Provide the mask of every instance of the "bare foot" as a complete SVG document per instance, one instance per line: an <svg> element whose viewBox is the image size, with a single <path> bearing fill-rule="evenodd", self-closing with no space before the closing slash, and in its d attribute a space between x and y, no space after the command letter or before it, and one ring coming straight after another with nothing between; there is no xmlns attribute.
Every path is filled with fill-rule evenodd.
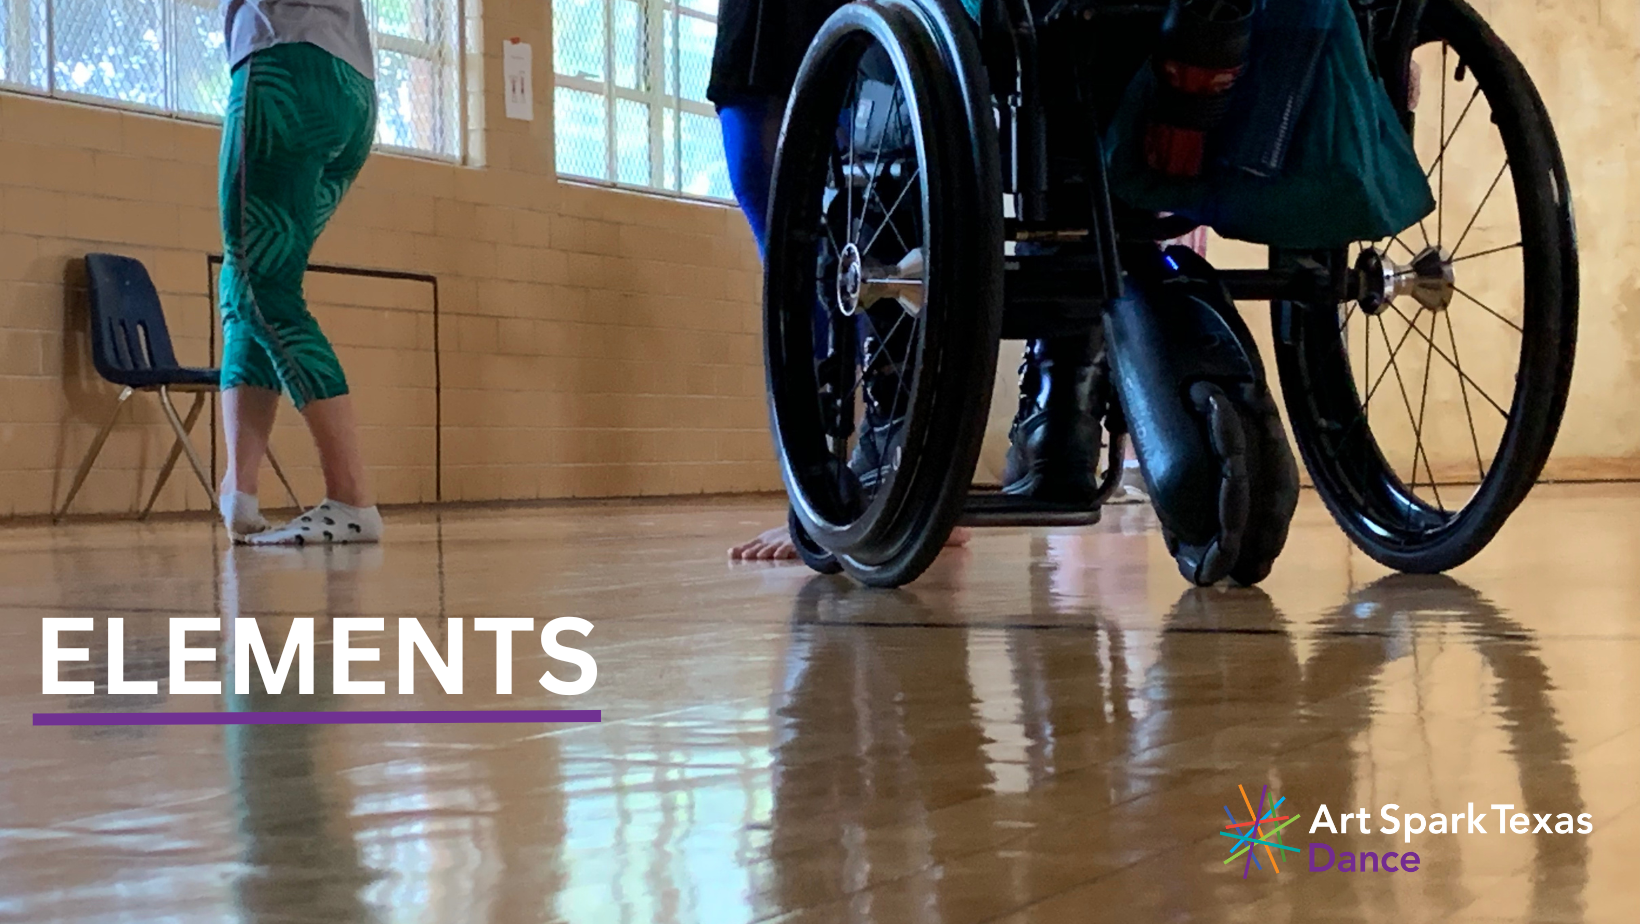
<svg viewBox="0 0 1640 924"><path fill-rule="evenodd" d="M728 555L731 561L762 561L793 560L797 558L797 553L785 526L765 531L753 539L729 549ZM970 529L958 526L953 531L944 546L948 548L967 546L972 534Z"/></svg>
<svg viewBox="0 0 1640 924"><path fill-rule="evenodd" d="M731 548L728 553L730 560L737 561L768 561L797 559L797 553L787 528L783 526L778 528L770 529L760 534L754 539Z"/></svg>

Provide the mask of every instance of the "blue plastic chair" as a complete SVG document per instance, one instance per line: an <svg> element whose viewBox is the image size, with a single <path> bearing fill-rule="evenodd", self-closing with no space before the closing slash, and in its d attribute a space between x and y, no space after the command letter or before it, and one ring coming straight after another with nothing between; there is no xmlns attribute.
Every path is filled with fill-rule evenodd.
<svg viewBox="0 0 1640 924"><path fill-rule="evenodd" d="M188 437L210 395L219 390L220 369L184 367L176 359L158 294L144 265L134 258L94 252L85 256L90 298L90 344L94 368L103 379L123 387L112 414L89 448L76 473L67 496L56 516L61 519L77 495L129 398L138 391L155 394L176 438L142 514L144 518L151 512L180 455L185 453L214 507L217 500L212 480ZM194 401L185 419L180 417L171 399L171 392L193 393ZM267 457L295 507L302 506L270 448Z"/></svg>

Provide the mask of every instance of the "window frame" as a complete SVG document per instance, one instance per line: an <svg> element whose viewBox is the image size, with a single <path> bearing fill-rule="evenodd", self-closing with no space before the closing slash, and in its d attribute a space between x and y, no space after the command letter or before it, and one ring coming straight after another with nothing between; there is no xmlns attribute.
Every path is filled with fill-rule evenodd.
<svg viewBox="0 0 1640 924"><path fill-rule="evenodd" d="M465 64L469 0L445 0L454 6L455 33L448 46L378 31L375 22L371 24L372 52L389 51L433 63L441 72L451 74L455 84L450 117L456 121L450 132L455 151L434 150L372 141L373 152L451 164L466 164L469 159L469 85L472 79ZM193 124L221 126L223 115L126 100L61 87L57 73L55 24L57 0L44 0L44 86L0 76L0 93L10 93L141 114ZM11 0L10 16L0 23L0 34L8 41L23 36L31 49L23 67L32 66L34 32L29 26L31 0ZM219 0L161 0L161 24L168 41L174 34L175 8L180 5L216 14L220 9ZM172 96L178 77L178 55L162 44L166 96ZM367 13L374 4L365 0Z"/></svg>
<svg viewBox="0 0 1640 924"><path fill-rule="evenodd" d="M554 172L560 181L707 203L734 204L734 197L690 192L682 188L683 152L682 116L686 113L707 117L716 123L719 115L712 103L682 96L681 32L683 19L690 18L718 25L718 16L686 6L684 0L638 0L645 48L661 51L644 55L644 81L652 90L622 87L614 77L616 55L615 0L603 0L603 80L559 72L555 36L553 55L554 99L558 86L604 98L604 177L594 177L557 170L557 146L559 142L555 108L554 139ZM650 184L639 184L617 180L619 154L617 104L619 100L641 103L648 107ZM671 145L672 162L676 171L678 189L666 185L666 159L665 120L667 111L675 113ZM666 15L673 12L671 85L680 92L667 92Z"/></svg>
<svg viewBox="0 0 1640 924"><path fill-rule="evenodd" d="M472 79L465 64L468 40L470 0L448 0L453 6L454 31L449 46L378 31L373 23L371 29L372 53L387 51L434 63L441 72L452 75L454 86L450 93L454 103L450 115L455 121L450 133L455 145L454 152L438 151L373 142L373 150L403 156L463 165L470 163L469 116L469 85ZM372 0L365 0L368 12ZM428 54L420 54L419 49L425 49Z"/></svg>

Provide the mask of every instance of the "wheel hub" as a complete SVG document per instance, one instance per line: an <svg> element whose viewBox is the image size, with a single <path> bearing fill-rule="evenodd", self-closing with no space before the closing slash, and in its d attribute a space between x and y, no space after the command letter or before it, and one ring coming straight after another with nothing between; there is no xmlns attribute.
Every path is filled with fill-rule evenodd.
<svg viewBox="0 0 1640 924"><path fill-rule="evenodd" d="M1416 255L1410 264L1398 264L1372 247L1363 250L1354 267L1358 288L1358 301L1364 312L1374 316L1380 314L1400 296L1411 296L1424 310L1441 311L1450 306L1456 291L1454 270L1450 256L1438 246L1431 245Z"/></svg>
<svg viewBox="0 0 1640 924"><path fill-rule="evenodd" d="M853 316L863 305L867 307L885 300L896 300L905 312L913 316L920 314L924 305L924 284L925 266L922 248L912 249L895 265L884 265L873 262L868 264L856 245L851 242L843 247L839 256L837 283L837 298L839 310L846 316Z"/></svg>
<svg viewBox="0 0 1640 924"><path fill-rule="evenodd" d="M846 316L852 316L858 311L860 303L860 292L863 279L862 258L858 247L850 241L840 252L836 289L839 310Z"/></svg>

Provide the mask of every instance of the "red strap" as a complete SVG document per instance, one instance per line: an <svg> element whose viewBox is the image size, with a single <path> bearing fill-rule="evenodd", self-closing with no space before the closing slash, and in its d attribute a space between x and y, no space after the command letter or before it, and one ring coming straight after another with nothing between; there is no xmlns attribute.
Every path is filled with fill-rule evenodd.
<svg viewBox="0 0 1640 924"><path fill-rule="evenodd" d="M1151 124L1148 128L1145 141L1147 160L1151 168L1170 176L1181 177L1194 177L1200 175L1204 159L1205 133L1159 124Z"/></svg>
<svg viewBox="0 0 1640 924"><path fill-rule="evenodd" d="M1233 86L1241 71L1241 67L1215 69L1199 67L1174 61L1163 61L1162 66L1164 76L1170 85L1184 93L1195 95L1215 95L1225 93Z"/></svg>

